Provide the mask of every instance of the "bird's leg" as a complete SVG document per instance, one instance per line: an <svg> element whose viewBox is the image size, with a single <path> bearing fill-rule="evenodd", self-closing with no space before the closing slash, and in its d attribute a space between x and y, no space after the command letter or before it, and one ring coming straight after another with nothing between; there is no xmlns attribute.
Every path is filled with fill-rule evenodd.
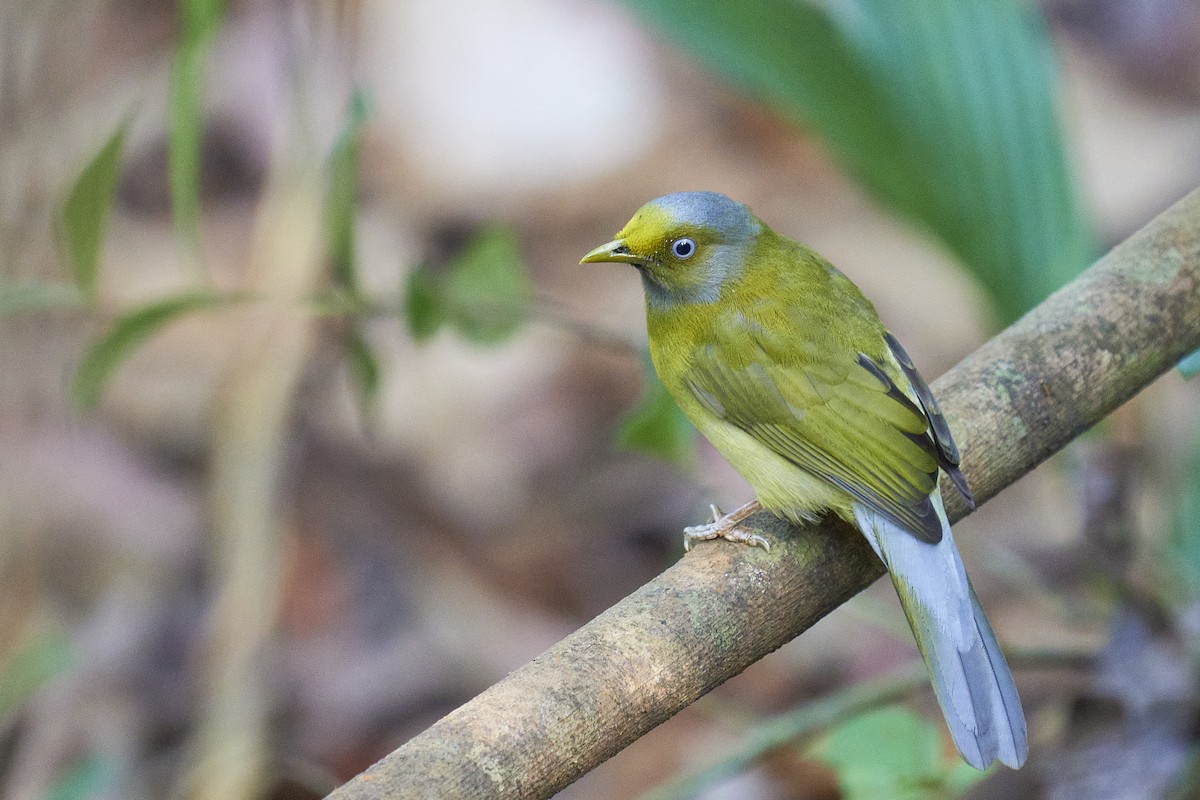
<svg viewBox="0 0 1200 800"><path fill-rule="evenodd" d="M717 506L712 505L713 520L706 524L684 528L684 543L685 551L689 550L694 542L722 538L732 542L761 547L766 550L770 550L770 542L761 535L751 533L739 527L740 523L752 514L762 509L760 504L755 500L727 514L723 514Z"/></svg>

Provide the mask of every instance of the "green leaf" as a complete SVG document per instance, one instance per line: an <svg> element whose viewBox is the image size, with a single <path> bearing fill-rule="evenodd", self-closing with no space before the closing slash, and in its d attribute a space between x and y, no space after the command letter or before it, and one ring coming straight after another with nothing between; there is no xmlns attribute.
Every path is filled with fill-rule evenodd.
<svg viewBox="0 0 1200 800"><path fill-rule="evenodd" d="M1054 99L1055 73L1049 41L1036 9L1021 0L850 0L835 4L774 0L697 4L684 0L625 0L644 19L719 74L820 135L849 172L883 202L936 234L980 280L1005 318L1013 319L1088 264L1096 246L1072 186Z"/></svg>
<svg viewBox="0 0 1200 800"><path fill-rule="evenodd" d="M378 404L382 382L382 371L379 360L373 348L364 335L361 326L355 325L345 342L347 361L351 376L358 391L359 404L363 414L369 419L374 417Z"/></svg>
<svg viewBox="0 0 1200 800"><path fill-rule="evenodd" d="M403 301L405 316L410 334L416 342L422 342L432 337L446 321L447 315L442 287L437 278L426 266L422 265L411 272L406 283Z"/></svg>
<svg viewBox="0 0 1200 800"><path fill-rule="evenodd" d="M368 115L367 97L362 89L352 95L344 126L335 143L330 156L330 179L326 207L326 216L333 275L339 286L356 296L360 293L358 278L355 233L359 167L359 152L363 126Z"/></svg>
<svg viewBox="0 0 1200 800"><path fill-rule="evenodd" d="M516 234L508 227L492 225L480 229L461 251L440 270L424 264L410 273L404 291L404 310L411 336L418 342L428 339L444 324L450 324L467 339L478 344L496 344L506 339L518 330L527 315L532 295L532 289L519 249Z"/></svg>
<svg viewBox="0 0 1200 800"><path fill-rule="evenodd" d="M481 344L496 344L508 338L519 329L527 313L532 291L514 231L508 227L494 225L482 228L448 266L444 287L449 321L468 340Z"/></svg>
<svg viewBox="0 0 1200 800"><path fill-rule="evenodd" d="M696 431L678 407L657 376L647 356L643 395L637 406L622 421L618 434L618 444L623 447L647 453L687 469L695 462Z"/></svg>
<svg viewBox="0 0 1200 800"><path fill-rule="evenodd" d="M219 30L226 10L225 0L181 0L177 5L180 27L180 41L187 43L209 38Z"/></svg>
<svg viewBox="0 0 1200 800"><path fill-rule="evenodd" d="M177 231L188 247L199 252L200 185L200 164L203 129L202 101L204 64L207 49L204 45L181 42L177 47L171 67L168 107L168 167L172 211Z"/></svg>
<svg viewBox="0 0 1200 800"><path fill-rule="evenodd" d="M42 635L33 639L8 659L0 671L0 719L6 718L25 702L31 695L48 682L74 666L76 655L73 645L67 637L56 635Z"/></svg>
<svg viewBox="0 0 1200 800"><path fill-rule="evenodd" d="M170 71L168 105L168 159L170 191L173 214L177 230L189 248L199 254L201 151L204 123L203 113L204 73L207 56L224 15L225 5L221 0L181 0L177 7L180 31Z"/></svg>
<svg viewBox="0 0 1200 800"><path fill-rule="evenodd" d="M128 125L127 121L119 126L79 175L64 202L61 212L62 233L75 282L82 294L90 301L96 298L98 278L99 256L117 185Z"/></svg>
<svg viewBox="0 0 1200 800"><path fill-rule="evenodd" d="M0 282L0 318L11 315L63 309L74 309L83 307L85 301L76 285L36 283L7 284Z"/></svg>
<svg viewBox="0 0 1200 800"><path fill-rule="evenodd" d="M1179 362L1176 368L1185 379L1191 379L1200 373L1200 350L1192 353Z"/></svg>
<svg viewBox="0 0 1200 800"><path fill-rule="evenodd" d="M90 411L97 405L117 368L142 344L168 324L186 313L212 308L232 301L231 297L198 291L151 303L126 313L117 319L106 333L90 345L84 355L73 379L72 388L73 403L78 411Z"/></svg>
<svg viewBox="0 0 1200 800"><path fill-rule="evenodd" d="M740 736L730 740L712 756L717 760L695 772L677 777L642 796L640 800L690 800L702 794L711 787L745 770L771 752L823 730L827 730L840 722L909 695L916 689L928 685L928 674L923 663L914 662L892 674L861 683L846 686L832 694L809 701L773 717L758 720Z"/></svg>
<svg viewBox="0 0 1200 800"><path fill-rule="evenodd" d="M110 792L117 779L117 765L109 758L96 755L79 761L57 780L46 795L46 800L86 800L111 796Z"/></svg>
<svg viewBox="0 0 1200 800"><path fill-rule="evenodd" d="M958 758L952 757L951 763L940 781L946 790L946 795L953 798L960 797L989 774L987 771L980 771Z"/></svg>
<svg viewBox="0 0 1200 800"><path fill-rule="evenodd" d="M941 759L938 733L928 721L898 706L892 706L856 716L834 729L818 749L821 758L840 772L859 770L886 773L900 780L919 781L935 776Z"/></svg>
<svg viewBox="0 0 1200 800"><path fill-rule="evenodd" d="M892 798L919 800L925 798L949 797L964 788L964 775L955 768L960 761L957 756L948 756L943 750L939 730L926 719L900 707L888 707L858 716L837 727L814 749L814 753L836 770L843 797L847 800L880 800ZM953 775L953 789L946 781Z"/></svg>

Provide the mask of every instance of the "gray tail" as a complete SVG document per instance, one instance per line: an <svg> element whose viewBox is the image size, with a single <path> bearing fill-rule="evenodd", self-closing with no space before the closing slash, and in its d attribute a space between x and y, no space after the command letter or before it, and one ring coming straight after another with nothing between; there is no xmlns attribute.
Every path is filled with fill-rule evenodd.
<svg viewBox="0 0 1200 800"><path fill-rule="evenodd" d="M943 522L943 538L937 545L921 541L861 503L855 506L856 521L888 569L929 672L938 702L958 750L969 764L983 770L995 760L1018 769L1026 759L1028 746L1025 720L1012 676L989 623L968 580L938 496L933 495Z"/></svg>
<svg viewBox="0 0 1200 800"><path fill-rule="evenodd" d="M969 601L975 627L975 636L963 647L927 625L920 625L909 615L915 638L929 670L934 690L957 748L967 762L977 769L983 769L997 759L1009 767L1018 768L1025 762L1028 750L1026 723L1011 673L973 589L969 589Z"/></svg>

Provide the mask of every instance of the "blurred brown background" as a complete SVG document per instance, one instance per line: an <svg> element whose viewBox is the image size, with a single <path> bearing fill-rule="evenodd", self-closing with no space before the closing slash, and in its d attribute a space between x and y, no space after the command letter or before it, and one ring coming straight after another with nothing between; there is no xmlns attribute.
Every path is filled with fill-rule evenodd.
<svg viewBox="0 0 1200 800"><path fill-rule="evenodd" d="M613 266L578 267L579 255L609 237L643 201L670 191L713 188L745 201L777 230L811 244L856 280L931 379L983 342L997 325L980 291L939 245L880 210L831 163L824 146L732 90L642 28L622 5L592 0L232 3L208 64L202 165L202 248L211 286L254 290L280 302L188 315L145 344L118 372L97 413L73 414L67 386L84 347L120 309L196 285L198 269L173 227L167 178L166 87L176 22L174 4L129 0L5 0L0 6L0 280L63 280L66 270L53 231L56 210L75 175L127 114L133 119L102 258L99 314L67 311L0 317L0 793L10 798L318 797L637 587L681 554L680 528L703 520L709 501L731 508L750 498L747 486L705 445L693 474L615 445L615 428L640 393L641 289L633 274ZM1112 652L1112 617L1126 588L1154 581L1153 542L1168 528L1195 432L1197 388L1168 374L1095 437L1041 468L959 526L962 552L1001 640L1028 652ZM1200 8L1187 0L1057 0L1047 4L1059 58L1070 156L1105 243L1117 242L1200 181ZM445 331L418 345L395 316L372 315L364 333L380 355L383 379L376 416L363 420L339 345L345 320L308 313L296 299L328 279L311 229L320 218L303 163L328 151L354 85L371 97L359 179L358 260L367 295L394 308L406 275L490 221L512 225L539 297L560 312L491 349ZM781 710L916 657L888 587L875 587L813 630L661 727L562 794L573 799L632 797L679 772L707 762L756 715ZM1096 670L1068 668L1016 668L1031 725L1031 766L980 784L976 796L1101 796L1069 780L1071 765L1121 761L1111 754L1072 760L1073 731L1093 729ZM830 773L789 751L705 793L706 799L837 797ZM1179 659L1191 639L1168 637L1163 655L1124 669L1191 719L1192 673ZM1128 758L1179 767L1192 744L1182 725L1110 746Z"/></svg>

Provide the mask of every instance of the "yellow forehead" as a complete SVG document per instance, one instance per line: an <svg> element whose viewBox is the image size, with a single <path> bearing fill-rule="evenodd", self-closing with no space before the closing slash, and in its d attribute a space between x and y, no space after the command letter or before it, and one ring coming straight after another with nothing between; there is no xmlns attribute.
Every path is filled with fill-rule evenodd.
<svg viewBox="0 0 1200 800"><path fill-rule="evenodd" d="M628 248L634 252L650 252L658 248L678 226L673 216L664 209L654 205L647 205L639 210L617 235L617 238L623 240Z"/></svg>

